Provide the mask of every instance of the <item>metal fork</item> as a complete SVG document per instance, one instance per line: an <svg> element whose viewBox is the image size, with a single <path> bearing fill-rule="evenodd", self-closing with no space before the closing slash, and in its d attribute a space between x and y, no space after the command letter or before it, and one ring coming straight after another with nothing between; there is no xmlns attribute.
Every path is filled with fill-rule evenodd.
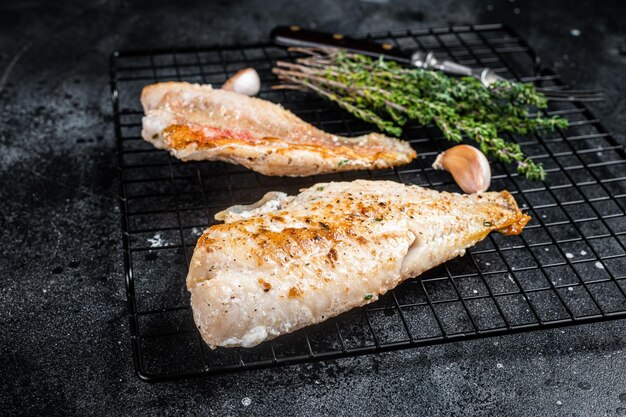
<svg viewBox="0 0 626 417"><path fill-rule="evenodd" d="M275 44L290 47L321 48L338 48L374 57L382 57L429 70L438 70L450 74L464 76L472 76L478 78L484 86L489 86L497 81L509 81L495 73L491 68L473 68L447 60L438 60L432 51L422 51L404 50L387 43L379 43L364 39L355 39L337 33L333 34L321 32L295 26L279 26L272 30L271 37ZM557 86L548 88L538 87L537 91L542 92L549 101L579 101L588 102L604 100L604 94L599 90L579 90L563 89L564 87Z"/></svg>

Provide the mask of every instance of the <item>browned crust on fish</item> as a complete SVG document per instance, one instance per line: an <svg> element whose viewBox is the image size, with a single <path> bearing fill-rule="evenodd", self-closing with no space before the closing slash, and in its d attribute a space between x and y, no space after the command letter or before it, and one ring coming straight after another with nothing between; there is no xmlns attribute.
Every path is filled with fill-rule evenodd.
<svg viewBox="0 0 626 417"><path fill-rule="evenodd" d="M143 89L141 99L146 115L143 120L142 137L162 149L166 149L180 160L217 160L239 164L266 175L304 176L324 173L366 169L382 169L409 163L417 154L407 142L375 133L352 138L329 134L305 122L279 105L260 99L195 84L170 82L151 85Z"/></svg>

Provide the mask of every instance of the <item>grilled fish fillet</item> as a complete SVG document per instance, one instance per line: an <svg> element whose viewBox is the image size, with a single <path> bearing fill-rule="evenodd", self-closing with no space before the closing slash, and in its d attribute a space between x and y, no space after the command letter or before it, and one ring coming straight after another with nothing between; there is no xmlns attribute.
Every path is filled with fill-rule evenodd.
<svg viewBox="0 0 626 417"><path fill-rule="evenodd" d="M278 336L324 320L356 307L371 303L404 280L413 277L450 259L464 254L466 250L495 230L506 235L519 234L530 218L521 212L514 199L507 191L468 195L441 192L393 182L356 180L352 182L320 183L291 198L283 193L271 193L252 206L235 206L215 215L226 222L207 229L199 239L192 258L187 279L194 319L203 338L210 347L225 346L250 347Z"/></svg>
<svg viewBox="0 0 626 417"><path fill-rule="evenodd" d="M260 99L203 85L180 82L166 82L148 86L143 89L141 99L145 114L143 121L142 137L158 148L167 150L180 160L218 160L239 164L266 175L302 176L341 171L364 169L381 169L408 163L417 155L408 143L376 133L350 138L330 134L313 127L279 105Z"/></svg>

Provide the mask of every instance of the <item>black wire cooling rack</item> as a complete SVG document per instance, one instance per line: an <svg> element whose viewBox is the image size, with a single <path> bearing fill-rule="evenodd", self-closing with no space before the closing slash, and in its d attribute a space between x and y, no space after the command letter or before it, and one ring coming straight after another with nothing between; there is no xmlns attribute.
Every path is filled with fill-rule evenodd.
<svg viewBox="0 0 626 417"><path fill-rule="evenodd" d="M434 126L410 125L404 136L420 154L413 163L392 170L355 172L296 179L262 176L239 166L215 162L180 162L141 139L140 89L157 81L178 80L219 85L237 70L251 65L260 73L263 87L259 97L280 103L304 119L329 132L345 135L358 135L371 131L373 127L310 94L270 90L277 81L270 71L274 61L294 58L282 48L264 44L238 47L115 52L111 59L111 86L118 151L125 272L131 339L137 373L143 380L156 381L335 358L626 317L626 282L625 151L584 106L573 103L552 104L548 113L568 118L569 128L531 137L513 137L528 155L543 163L549 175L544 182L530 182L517 175L514 167L493 163L492 190L508 189L533 218L520 237L505 237L494 233L466 254L398 287L375 303L251 349L236 348L211 350L202 341L192 319L185 282L188 263L196 241L203 229L214 223L213 214L229 205L251 203L272 189L294 193L319 181L350 180L357 178L388 179L446 190L458 191L448 174L429 168L438 153L450 146ZM565 88L557 75L543 69L531 48L513 30L501 25L482 25L377 34L370 37L406 48L432 50L461 64L491 67L504 76L544 87Z"/></svg>

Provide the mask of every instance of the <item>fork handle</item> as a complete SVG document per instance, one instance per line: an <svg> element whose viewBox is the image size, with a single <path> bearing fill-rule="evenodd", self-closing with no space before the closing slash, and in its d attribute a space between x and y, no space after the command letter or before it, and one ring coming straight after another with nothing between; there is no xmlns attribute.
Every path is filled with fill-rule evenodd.
<svg viewBox="0 0 626 417"><path fill-rule="evenodd" d="M280 26L273 29L270 35L273 42L278 45L290 47L335 48L346 50L378 58L382 56L386 58L415 66L420 68L440 70L449 74L471 76L473 72L471 68L449 61L438 61L433 52L405 51L400 49L389 43L379 43L369 40L354 39L338 33L328 33L307 29L293 25L291 26Z"/></svg>

